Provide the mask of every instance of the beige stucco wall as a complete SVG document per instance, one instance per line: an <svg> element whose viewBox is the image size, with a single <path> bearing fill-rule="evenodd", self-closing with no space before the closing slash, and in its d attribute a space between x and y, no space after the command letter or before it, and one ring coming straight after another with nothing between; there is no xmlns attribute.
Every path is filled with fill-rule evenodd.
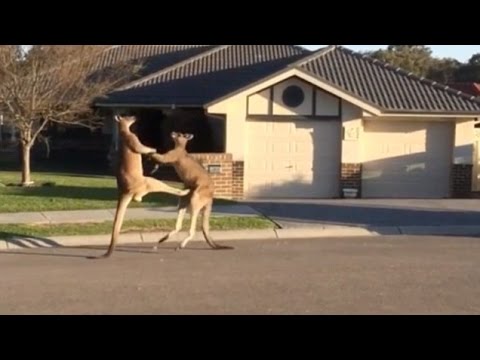
<svg viewBox="0 0 480 360"><path fill-rule="evenodd" d="M341 100L339 98L317 88L316 95L316 111L315 115L320 116L339 116L339 104Z"/></svg>
<svg viewBox="0 0 480 360"><path fill-rule="evenodd" d="M342 101L342 124L343 128L342 151L342 163L349 164L357 164L362 162L362 142L363 129L362 110L356 106L346 101Z"/></svg>
<svg viewBox="0 0 480 360"><path fill-rule="evenodd" d="M246 143L245 134L246 128L245 124L247 115L247 97L243 95L233 97L227 101L218 104L213 106L208 109L209 113L216 114L226 114L226 152L232 155L233 161L240 161L244 160L244 156Z"/></svg>
<svg viewBox="0 0 480 360"><path fill-rule="evenodd" d="M473 155L474 157L475 132L474 123L474 119L463 119L456 122L455 131L455 135L453 155L453 160L455 164L473 164L474 162Z"/></svg>
<svg viewBox="0 0 480 360"><path fill-rule="evenodd" d="M266 89L258 93L251 95L248 100L249 114L254 115L266 115L269 113L270 93L270 89Z"/></svg>
<svg viewBox="0 0 480 360"><path fill-rule="evenodd" d="M474 191L480 191L480 129L475 129L474 131L475 135L474 150L473 162L472 181L473 181L472 185Z"/></svg>

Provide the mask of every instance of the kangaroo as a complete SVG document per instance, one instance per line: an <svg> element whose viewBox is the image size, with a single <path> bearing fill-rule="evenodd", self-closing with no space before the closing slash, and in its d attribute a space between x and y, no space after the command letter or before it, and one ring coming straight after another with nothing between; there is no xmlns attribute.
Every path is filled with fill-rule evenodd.
<svg viewBox="0 0 480 360"><path fill-rule="evenodd" d="M175 170L187 189L192 189L188 196L181 197L179 200L177 221L175 229L159 240L158 244L164 242L181 231L186 211L188 209L191 215L191 224L189 234L175 250L184 249L189 241L194 237L199 213L203 210L203 214L202 231L205 239L209 246L214 249L234 249L233 247L221 246L214 242L210 235L210 217L212 210L214 194L214 184L208 173L201 164L188 154L186 147L188 141L192 140L194 136L191 134L185 134L172 132L171 136L174 141L175 145L174 149L164 154L149 154L149 158L158 163L169 164L173 164ZM152 172L153 173L160 167L157 165ZM158 250L156 245L153 250Z"/></svg>
<svg viewBox="0 0 480 360"><path fill-rule="evenodd" d="M141 202L144 196L150 193L157 192L162 192L180 196L186 195L191 191L188 189L181 190L172 187L158 180L151 177L146 177L143 175L142 154L145 155L156 153L156 149L145 146L140 142L138 138L130 129L137 119L133 116L115 117L119 131L120 139L120 159L119 166L117 170L117 184L119 195L112 233L111 242L108 251L101 258L107 258L111 256L114 251L121 229L126 211L132 199L137 202Z"/></svg>

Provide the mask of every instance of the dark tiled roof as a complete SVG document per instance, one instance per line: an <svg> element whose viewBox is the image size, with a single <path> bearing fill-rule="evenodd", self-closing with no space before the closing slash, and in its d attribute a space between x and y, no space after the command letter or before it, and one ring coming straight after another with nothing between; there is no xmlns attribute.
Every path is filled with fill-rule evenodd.
<svg viewBox="0 0 480 360"><path fill-rule="evenodd" d="M289 45L229 45L225 46L219 46L181 63L129 84L120 91L112 93L107 101L101 103L122 103L147 105L152 104L168 105L168 104L201 106L209 102L270 75L284 68L289 64L298 60L310 54L307 50L300 47Z"/></svg>
<svg viewBox="0 0 480 360"><path fill-rule="evenodd" d="M472 100L472 96L425 79L417 77L412 74L374 59L338 46L332 46L319 52L297 66L313 74L323 80L349 93L354 96L386 111L413 112L475 112L480 110L480 103Z"/></svg>
<svg viewBox="0 0 480 360"><path fill-rule="evenodd" d="M284 69L295 67L312 75L353 96L386 112L429 112L476 113L480 112L480 104L472 96L425 79L418 77L389 65L338 46L331 46L314 53L295 45L238 45L206 46L190 48L179 48L155 45L154 48L140 46L143 50L121 50L126 54L152 54L157 50L157 56L152 56L152 62L158 62L156 70L136 81L130 83L98 102L102 104L157 105L182 105L201 106L233 93ZM167 54L192 52L190 56L180 56L173 60L161 60Z"/></svg>

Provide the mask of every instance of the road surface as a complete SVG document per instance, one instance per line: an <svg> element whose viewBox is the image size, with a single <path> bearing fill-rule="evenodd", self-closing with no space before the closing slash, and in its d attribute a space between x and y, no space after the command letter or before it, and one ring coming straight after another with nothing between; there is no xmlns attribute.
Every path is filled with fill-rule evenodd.
<svg viewBox="0 0 480 360"><path fill-rule="evenodd" d="M480 239L451 237L385 237L302 240L249 241L231 242L237 248L232 251L212 251L202 242L190 244L194 249L174 252L175 243L167 243L155 254L145 245L119 247L113 258L106 260L88 260L85 256L100 255L105 249L85 248L37 249L0 253L0 314L300 314L304 315L327 314L480 314Z"/></svg>

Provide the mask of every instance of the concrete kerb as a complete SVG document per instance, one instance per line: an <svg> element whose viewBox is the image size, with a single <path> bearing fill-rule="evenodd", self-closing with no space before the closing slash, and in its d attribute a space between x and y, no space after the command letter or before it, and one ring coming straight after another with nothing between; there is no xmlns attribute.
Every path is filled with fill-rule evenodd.
<svg viewBox="0 0 480 360"><path fill-rule="evenodd" d="M65 247L88 246L106 246L110 244L111 234L104 235L76 236L57 236L49 237L48 243L39 239L31 239L27 237L24 239L5 240L0 241L0 250L7 250L31 248ZM273 228L263 230L233 231L212 231L211 234L215 241L248 240L273 240L278 238ZM154 243L164 236L166 232L151 232L146 233L138 232L124 233L119 237L118 245L133 244L143 244ZM173 242L179 241L187 235L186 231L181 233L169 240ZM204 241L202 234L198 231L192 242L200 241Z"/></svg>
<svg viewBox="0 0 480 360"><path fill-rule="evenodd" d="M284 229L246 230L228 231L212 231L212 236L215 241L265 240L292 239L337 238L399 235L436 236L480 236L480 226L440 226L382 227L370 228L335 226L325 226L327 227ZM31 248L42 248L88 246L107 246L110 241L110 233L105 235L83 236L57 236L46 238L25 237L8 240L0 240L0 250L7 250ZM119 244L152 244L165 235L165 232L133 232L120 234ZM186 234L185 230L170 240L173 242L180 241ZM204 241L202 234L198 231L192 241Z"/></svg>

